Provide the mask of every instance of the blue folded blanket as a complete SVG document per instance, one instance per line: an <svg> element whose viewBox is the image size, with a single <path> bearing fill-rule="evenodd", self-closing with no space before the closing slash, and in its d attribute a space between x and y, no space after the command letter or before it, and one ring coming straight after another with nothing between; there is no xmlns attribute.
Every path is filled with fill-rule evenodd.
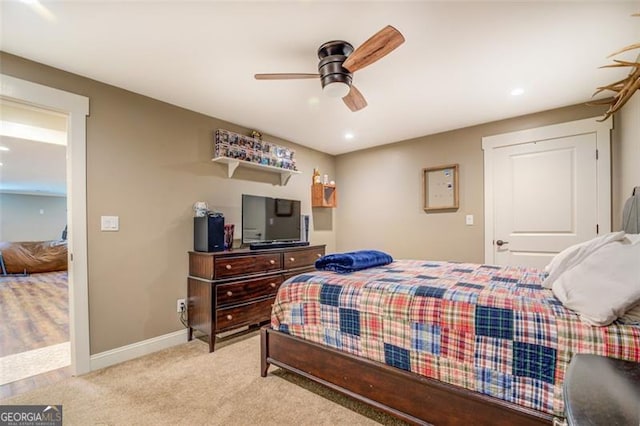
<svg viewBox="0 0 640 426"><path fill-rule="evenodd" d="M362 250L351 252L330 254L318 259L315 263L315 267L320 270L328 270L340 273L347 273L372 267L385 265L394 261L390 255L380 251L372 250Z"/></svg>

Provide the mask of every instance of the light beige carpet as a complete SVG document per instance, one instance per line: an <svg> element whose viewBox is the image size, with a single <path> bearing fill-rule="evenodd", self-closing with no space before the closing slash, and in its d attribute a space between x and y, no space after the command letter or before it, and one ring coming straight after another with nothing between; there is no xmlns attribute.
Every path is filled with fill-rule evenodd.
<svg viewBox="0 0 640 426"><path fill-rule="evenodd" d="M197 340L133 360L0 401L1 404L62 404L64 425L247 425L339 425L403 424L395 419L307 380L272 367L267 378L260 378L259 339L257 332L216 346L216 352L208 353L207 343Z"/></svg>
<svg viewBox="0 0 640 426"><path fill-rule="evenodd" d="M64 367L70 365L70 342L66 342L58 344L5 356L0 358L0 385L9 383Z"/></svg>

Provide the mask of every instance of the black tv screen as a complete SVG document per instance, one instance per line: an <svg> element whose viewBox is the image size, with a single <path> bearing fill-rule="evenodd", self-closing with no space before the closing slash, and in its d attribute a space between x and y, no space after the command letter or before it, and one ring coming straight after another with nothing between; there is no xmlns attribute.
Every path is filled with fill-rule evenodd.
<svg viewBox="0 0 640 426"><path fill-rule="evenodd" d="M300 241L300 226L301 218L300 201L243 194L242 197L242 244L248 244L262 242L287 241Z"/></svg>

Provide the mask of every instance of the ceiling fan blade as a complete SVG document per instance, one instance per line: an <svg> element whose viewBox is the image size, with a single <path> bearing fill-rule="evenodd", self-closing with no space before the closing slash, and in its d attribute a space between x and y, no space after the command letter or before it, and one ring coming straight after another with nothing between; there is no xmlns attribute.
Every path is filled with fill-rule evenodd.
<svg viewBox="0 0 640 426"><path fill-rule="evenodd" d="M319 74L305 73L269 73L265 74L255 74L255 80L278 80L299 79L308 79L319 78L320 76Z"/></svg>
<svg viewBox="0 0 640 426"><path fill-rule="evenodd" d="M342 98L344 102L351 111L354 112L358 111L364 108L368 105L366 100L360 92L356 87L352 85L349 92L346 96Z"/></svg>
<svg viewBox="0 0 640 426"><path fill-rule="evenodd" d="M352 73L373 63L385 56L402 44L405 40L402 34L392 26L388 25L371 37L361 45L344 61L343 66Z"/></svg>

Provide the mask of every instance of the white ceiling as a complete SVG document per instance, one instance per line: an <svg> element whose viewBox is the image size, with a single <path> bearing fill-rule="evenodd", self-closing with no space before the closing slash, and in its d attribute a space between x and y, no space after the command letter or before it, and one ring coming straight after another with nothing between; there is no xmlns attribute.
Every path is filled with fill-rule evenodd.
<svg viewBox="0 0 640 426"><path fill-rule="evenodd" d="M4 136L0 136L0 146L7 147L10 151L0 151L0 160L2 164L0 168L0 193L13 193L33 195L66 196L66 146Z"/></svg>
<svg viewBox="0 0 640 426"><path fill-rule="evenodd" d="M0 193L12 193L33 195L66 196L66 139L67 117L59 113L49 111L23 104L12 102L5 99L0 99Z"/></svg>
<svg viewBox="0 0 640 426"><path fill-rule="evenodd" d="M627 45L640 41L640 19L629 16L640 11L640 2L559 2L555 1L533 2L370 2L366 1L226 2L140 1L42 2L32 0L21 2L1 1L1 50L43 63L270 134L334 155L415 137L587 101L596 87L625 77L626 69L597 69L609 62L605 56ZM378 62L355 73L354 82L370 105L360 112L350 112L341 100L323 97L318 80L276 81L254 81L253 73L276 72L317 72L317 46L334 38L348 41L356 47L387 24L395 26L406 37L406 43ZM524 88L524 94L515 98L509 94L516 87ZM352 140L344 140L345 131L356 135Z"/></svg>

